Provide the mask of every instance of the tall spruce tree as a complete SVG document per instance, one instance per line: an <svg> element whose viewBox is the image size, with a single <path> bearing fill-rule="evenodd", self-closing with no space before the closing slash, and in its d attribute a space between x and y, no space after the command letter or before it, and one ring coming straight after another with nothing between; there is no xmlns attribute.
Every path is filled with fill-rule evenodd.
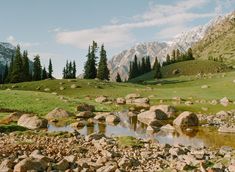
<svg viewBox="0 0 235 172"><path fill-rule="evenodd" d="M29 81L31 77L30 76L29 62L28 53L27 51L23 51L22 62L23 78L24 81Z"/></svg>
<svg viewBox="0 0 235 172"><path fill-rule="evenodd" d="M42 71L42 80L44 80L48 78L46 68L44 67Z"/></svg>
<svg viewBox="0 0 235 172"><path fill-rule="evenodd" d="M106 52L104 48L104 45L101 46L100 55L100 60L98 66L97 74L97 78L99 78L101 80L109 80L109 70L107 66L107 57Z"/></svg>
<svg viewBox="0 0 235 172"><path fill-rule="evenodd" d="M13 65L11 74L10 81L12 83L16 83L21 82L23 81L22 62L22 57L20 49L20 47L21 46L17 45L15 55L13 62Z"/></svg>
<svg viewBox="0 0 235 172"><path fill-rule="evenodd" d="M144 74L146 71L146 62L145 58L142 58L141 72L141 74Z"/></svg>
<svg viewBox="0 0 235 172"><path fill-rule="evenodd" d="M139 72L138 65L137 56L135 55L133 64L132 68L133 72L133 78L137 77Z"/></svg>
<svg viewBox="0 0 235 172"><path fill-rule="evenodd" d="M7 62L5 66L4 73L2 75L2 83L6 83L6 81L9 71Z"/></svg>
<svg viewBox="0 0 235 172"><path fill-rule="evenodd" d="M154 65L153 66L153 70L156 70L158 63L158 59L159 58L155 57Z"/></svg>
<svg viewBox="0 0 235 172"><path fill-rule="evenodd" d="M161 66L159 62L158 61L157 66L155 70L155 74L154 78L158 79L162 78L161 70Z"/></svg>
<svg viewBox="0 0 235 172"><path fill-rule="evenodd" d="M129 75L128 80L130 80L134 78L133 67L133 62L130 62L129 67Z"/></svg>
<svg viewBox="0 0 235 172"><path fill-rule="evenodd" d="M42 74L41 70L42 72L41 67L40 56L38 55L36 55L34 59L33 66L33 80L36 81L41 80L41 72Z"/></svg>
<svg viewBox="0 0 235 172"><path fill-rule="evenodd" d="M193 55L192 48L189 48L187 52L188 59L187 57L188 60L193 60L194 59Z"/></svg>
<svg viewBox="0 0 235 172"><path fill-rule="evenodd" d="M122 82L122 81L121 77L119 73L117 73L116 80L116 82Z"/></svg>
<svg viewBox="0 0 235 172"><path fill-rule="evenodd" d="M76 64L74 60L73 62L72 75L73 78L76 78Z"/></svg>
<svg viewBox="0 0 235 172"><path fill-rule="evenodd" d="M151 64L150 57L148 55L146 58L146 72L150 72L151 70Z"/></svg>
<svg viewBox="0 0 235 172"><path fill-rule="evenodd" d="M53 71L52 63L51 59L49 59L48 72L48 78L52 79L52 75Z"/></svg>
<svg viewBox="0 0 235 172"><path fill-rule="evenodd" d="M96 58L97 46L97 44L94 40L91 47L89 46L87 57L88 58L85 65L84 69L85 73L84 78L87 79L92 79L96 78L97 74L96 63L97 56Z"/></svg>

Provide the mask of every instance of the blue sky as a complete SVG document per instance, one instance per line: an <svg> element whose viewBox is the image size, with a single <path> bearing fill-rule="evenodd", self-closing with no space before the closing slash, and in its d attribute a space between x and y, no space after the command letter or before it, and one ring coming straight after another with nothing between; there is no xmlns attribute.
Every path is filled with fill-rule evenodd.
<svg viewBox="0 0 235 172"><path fill-rule="evenodd" d="M47 66L50 57L54 65L54 76L61 77L62 73L62 69L66 60L76 60L79 74L83 71L83 66L86 60L87 49L92 40L96 40L99 44L104 43L109 58L116 54L122 50L129 48L138 42L155 41L169 41L176 35L193 27L204 24L217 15L221 15L233 11L235 6L235 0L68 0L42 0L38 1L34 0L1 0L0 5L0 42L9 42L15 45L20 44L22 48L28 50L31 58L38 53L41 56L42 64Z"/></svg>

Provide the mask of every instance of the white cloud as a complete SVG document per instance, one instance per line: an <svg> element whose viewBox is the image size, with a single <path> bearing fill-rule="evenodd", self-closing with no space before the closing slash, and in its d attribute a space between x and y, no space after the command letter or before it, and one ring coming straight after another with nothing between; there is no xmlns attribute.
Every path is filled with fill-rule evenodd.
<svg viewBox="0 0 235 172"><path fill-rule="evenodd" d="M177 26L172 26L164 29L157 33L156 36L155 36L157 40L168 40L174 37L179 34L188 30L190 29L186 26L182 25L175 25Z"/></svg>
<svg viewBox="0 0 235 172"><path fill-rule="evenodd" d="M19 45L24 48L29 48L30 47L37 46L40 44L36 42L30 43L32 42L25 42L17 41L15 37L11 35L7 37L6 40L8 42L15 46Z"/></svg>
<svg viewBox="0 0 235 172"><path fill-rule="evenodd" d="M88 45L94 40L101 44L103 43L109 47L113 48L125 46L127 44L131 42L134 42L135 40L130 32L126 29L120 28L121 29L116 29L116 27L100 27L102 28L88 29L71 32L61 32L57 34L57 41L62 44L67 44L72 45L79 48L86 49L87 49Z"/></svg>
<svg viewBox="0 0 235 172"><path fill-rule="evenodd" d="M179 32L182 28L185 32L186 27L184 27L187 22L195 20L195 19L211 17L215 15L215 13L196 13L190 12L192 9L200 7L210 2L209 0L182 0L172 5L168 5L150 4L150 9L144 13L140 15L133 16L131 22L123 23L118 25L118 20L114 19L111 21L112 25L105 25L100 27L75 31L69 31L57 32L56 39L58 43L71 45L79 48L86 49L93 39L94 40L106 44L112 47L122 47L135 41L135 39L131 32L133 29L151 27L161 26L165 26L166 31L160 31L162 38L169 37L169 32L174 30L168 27L175 26Z"/></svg>

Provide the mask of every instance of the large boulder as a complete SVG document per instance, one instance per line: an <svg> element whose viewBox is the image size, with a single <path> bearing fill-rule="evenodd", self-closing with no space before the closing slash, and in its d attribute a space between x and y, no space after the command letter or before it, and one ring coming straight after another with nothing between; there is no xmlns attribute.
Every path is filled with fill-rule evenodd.
<svg viewBox="0 0 235 172"><path fill-rule="evenodd" d="M40 118L37 116L29 114L26 114L22 115L19 119L17 123L20 126L22 126L29 129L34 129L47 128L48 121L45 119Z"/></svg>
<svg viewBox="0 0 235 172"><path fill-rule="evenodd" d="M146 111L141 113L137 115L137 118L139 121L148 125L153 121L158 120L164 120L168 118L167 116L168 115L164 113L164 112L160 110L152 111L148 110L150 111Z"/></svg>
<svg viewBox="0 0 235 172"><path fill-rule="evenodd" d="M42 161L37 159L31 158L27 158L25 159L24 159L17 164L16 164L14 168L14 172L19 172L34 171L46 171L47 167L47 163L44 161Z"/></svg>
<svg viewBox="0 0 235 172"><path fill-rule="evenodd" d="M136 93L134 93L126 95L125 99L127 100L128 99L135 99L140 98L140 95Z"/></svg>
<svg viewBox="0 0 235 172"><path fill-rule="evenodd" d="M103 103L108 101L108 98L105 96L100 96L98 97L94 100L98 103Z"/></svg>
<svg viewBox="0 0 235 172"><path fill-rule="evenodd" d="M230 101L229 100L227 97L225 97L221 99L220 102L221 105L226 106L228 105Z"/></svg>
<svg viewBox="0 0 235 172"><path fill-rule="evenodd" d="M121 121L119 117L113 114L106 116L106 120L105 118L106 122L106 123L110 124L119 123Z"/></svg>
<svg viewBox="0 0 235 172"><path fill-rule="evenodd" d="M14 166L14 162L10 159L7 159L3 160L0 166L0 172L11 172L14 170L12 170Z"/></svg>
<svg viewBox="0 0 235 172"><path fill-rule="evenodd" d="M173 106L167 105L155 105L157 106L152 106L150 107L150 111L153 111L160 110L167 114L168 118L170 118L174 116L175 116L176 110Z"/></svg>
<svg viewBox="0 0 235 172"><path fill-rule="evenodd" d="M113 115L113 113L109 112L100 112L97 114L96 115L94 118L96 120L101 121L105 121L106 117L109 115Z"/></svg>
<svg viewBox="0 0 235 172"><path fill-rule="evenodd" d="M117 104L122 105L126 103L126 100L123 98L117 98L116 101Z"/></svg>
<svg viewBox="0 0 235 172"><path fill-rule="evenodd" d="M79 111L93 111L91 112L95 111L95 106L91 105L89 105L84 103L79 105L78 105L76 110Z"/></svg>
<svg viewBox="0 0 235 172"><path fill-rule="evenodd" d="M7 116L8 120L13 121L15 122L19 120L19 119L22 115L22 113L20 112L14 112L12 113Z"/></svg>
<svg viewBox="0 0 235 172"><path fill-rule="evenodd" d="M66 111L66 110L59 108L55 108L55 109L48 113L46 116L47 119L52 119L67 118L73 116L73 114Z"/></svg>
<svg viewBox="0 0 235 172"><path fill-rule="evenodd" d="M195 114L192 112L186 111L182 113L173 121L173 124L176 126L183 127L198 126L199 124L199 120L196 114Z"/></svg>
<svg viewBox="0 0 235 172"><path fill-rule="evenodd" d="M77 114L76 115L77 118L91 118L95 116L93 112L89 111L83 111L85 112L81 112Z"/></svg>

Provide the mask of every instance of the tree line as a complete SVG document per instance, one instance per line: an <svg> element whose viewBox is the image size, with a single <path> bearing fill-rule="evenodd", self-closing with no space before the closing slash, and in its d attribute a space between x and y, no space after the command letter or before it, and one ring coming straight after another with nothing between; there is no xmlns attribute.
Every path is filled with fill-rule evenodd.
<svg viewBox="0 0 235 172"><path fill-rule="evenodd" d="M186 53L180 52L180 50L179 49L173 50L171 56L168 54L167 53L166 60L166 61L162 63L162 66L164 66L175 63L185 61L192 60L196 59L193 57L193 53L191 48L189 48Z"/></svg>
<svg viewBox="0 0 235 172"><path fill-rule="evenodd" d="M130 80L137 77L142 75L151 71L155 71L155 78L161 78L161 65L159 61L158 63L158 59L156 56L155 61L153 67L151 67L151 63L150 58L149 56L145 57L142 58L141 61L138 62L137 57L135 54L134 59L134 60L130 62L129 71L129 76L128 80Z"/></svg>
<svg viewBox="0 0 235 172"><path fill-rule="evenodd" d="M103 44L101 46L100 51L99 53L100 57L98 65L97 64L97 58L98 60L97 54L96 56L98 50L98 46L96 42L94 41L93 40L91 47L90 45L88 49L87 60L84 67L84 79L93 79L97 78L101 80L109 80L109 75L110 73L107 64L107 56L106 51Z"/></svg>
<svg viewBox="0 0 235 172"><path fill-rule="evenodd" d="M69 61L66 61L66 65L63 70L63 79L72 79L76 78L76 65L75 61L71 62L73 61L67 62Z"/></svg>
<svg viewBox="0 0 235 172"><path fill-rule="evenodd" d="M4 71L0 76L0 83L14 83L30 81L36 81L49 78L52 78L52 75L53 71L51 59L49 59L49 61L48 72L45 67L43 68L42 68L39 54L34 57L32 65L31 66L30 61L28 57L28 53L25 49L22 54L19 44L18 46L17 44L16 50L14 56L12 56L10 64L6 63Z"/></svg>

